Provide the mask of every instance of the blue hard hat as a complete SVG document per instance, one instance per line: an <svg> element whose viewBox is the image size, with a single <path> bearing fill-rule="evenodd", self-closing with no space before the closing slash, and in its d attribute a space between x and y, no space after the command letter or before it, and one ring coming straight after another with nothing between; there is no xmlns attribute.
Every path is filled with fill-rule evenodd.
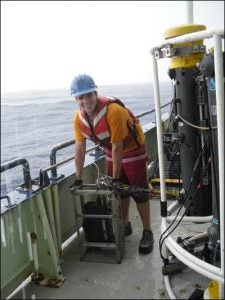
<svg viewBox="0 0 225 300"><path fill-rule="evenodd" d="M97 87L92 77L88 75L84 74L80 74L80 75L75 76L71 83L71 95L75 97L79 96L80 95L92 92L97 91Z"/></svg>

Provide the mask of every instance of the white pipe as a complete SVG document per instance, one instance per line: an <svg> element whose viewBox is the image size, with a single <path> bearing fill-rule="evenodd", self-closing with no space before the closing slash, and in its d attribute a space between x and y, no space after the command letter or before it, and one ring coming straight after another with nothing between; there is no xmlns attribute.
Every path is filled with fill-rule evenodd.
<svg viewBox="0 0 225 300"><path fill-rule="evenodd" d="M152 60L153 72L154 76L153 77L153 88L155 100L156 123L157 135L158 154L159 162L160 185L160 187L161 202L166 202L166 196L164 168L164 161L163 156L164 158L163 150L162 133L163 135L162 126L161 114L160 105L159 84L158 77L158 73L157 62L154 56L154 52L152 52Z"/></svg>
<svg viewBox="0 0 225 300"><path fill-rule="evenodd" d="M221 270L224 277L224 86L223 65L222 42L221 38L215 33L213 37L214 45L214 53L215 75L216 92L217 110L217 118L218 150L218 154L219 176L219 188L220 210L220 250L221 266ZM223 293L223 289L220 284L220 297Z"/></svg>
<svg viewBox="0 0 225 300"><path fill-rule="evenodd" d="M224 278L222 273L220 269L210 264L203 261L203 260L199 259L185 250L171 237L167 237L165 240L166 245L169 249L177 258L179 260L193 270L194 270L200 274L210 279L213 279L224 283ZM166 229L166 225L164 221L165 220L162 220L163 225L162 227L165 231Z"/></svg>
<svg viewBox="0 0 225 300"><path fill-rule="evenodd" d="M169 215L171 215L180 205L178 200L175 200L167 209L168 216Z"/></svg>
<svg viewBox="0 0 225 300"><path fill-rule="evenodd" d="M175 217L178 222L181 218L182 218L182 220L186 222L211 222L213 216L184 216L183 218L181 217L183 216L177 216L177 217L173 215L171 216L167 216L166 218L168 222L174 221Z"/></svg>
<svg viewBox="0 0 225 300"><path fill-rule="evenodd" d="M187 22L188 23L193 23L193 1L186 1L186 8L187 16L186 14Z"/></svg>
<svg viewBox="0 0 225 300"><path fill-rule="evenodd" d="M162 44L151 49L151 53L153 53L155 49L162 48L167 45L170 44L178 44L188 42L201 40L209 38L212 38L214 34L216 34L222 37L224 37L224 29L216 29L214 30L205 30L187 34L176 37L174 37L170 39L166 39Z"/></svg>
<svg viewBox="0 0 225 300"><path fill-rule="evenodd" d="M153 88L155 100L156 123L157 137L158 152L159 164L160 184L161 203L162 202L166 202L166 188L165 184L164 165L164 155L163 150L162 133L163 135L162 127L160 103L159 85L158 76L158 71L157 62L154 55L154 52L152 52L152 59L153 75L154 73L153 80ZM163 255L167 260L168 256L168 249L167 249L165 244L163 244L162 251ZM162 217L162 218L166 221L166 217ZM163 233L162 228L161 226L161 233Z"/></svg>
<svg viewBox="0 0 225 300"><path fill-rule="evenodd" d="M184 216L183 220L185 221L194 222L211 222L213 217L212 215L210 216L196 216L192 217L188 216ZM171 221L171 220L175 219L176 216L171 214L173 213L178 209L180 205L178 200L175 200L167 209L168 216L166 217L167 221ZM177 216L177 220L180 220L181 216Z"/></svg>
<svg viewBox="0 0 225 300"><path fill-rule="evenodd" d="M197 240L198 239L204 238L208 236L208 233L207 232L203 232L203 233L198 234L188 239L188 242Z"/></svg>
<svg viewBox="0 0 225 300"><path fill-rule="evenodd" d="M174 294L170 284L169 277L170 276L166 275L164 277L164 282L167 292L169 296L169 299L176 299L176 296Z"/></svg>
<svg viewBox="0 0 225 300"><path fill-rule="evenodd" d="M193 216L195 217L189 216L185 216L183 217L183 221L196 222L211 222L213 217L212 215L210 216ZM167 212L169 216L166 217L167 221L172 221L176 216L171 214L173 213L178 209L180 205L177 199L167 208ZM177 216L176 220L180 220L181 216Z"/></svg>
<svg viewBox="0 0 225 300"><path fill-rule="evenodd" d="M211 265L206 263L201 260L201 262L202 262L208 265L208 266L201 265L197 265L196 262L193 261L193 256L191 253L189 257L185 257L185 256L181 251L182 247L179 247L178 249L178 244L174 241L173 241L171 237L168 237L166 241L166 245L172 253L176 256L178 260L182 262L191 269L202 275L207 278L215 280L224 284L224 278L222 274L221 273L219 268L213 272L212 273L210 269Z"/></svg>

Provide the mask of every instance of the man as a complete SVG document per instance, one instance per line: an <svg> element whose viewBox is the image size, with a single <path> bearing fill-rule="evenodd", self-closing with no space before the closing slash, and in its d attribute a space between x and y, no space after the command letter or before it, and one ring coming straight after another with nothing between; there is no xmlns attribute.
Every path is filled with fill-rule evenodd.
<svg viewBox="0 0 225 300"><path fill-rule="evenodd" d="M75 112L74 118L75 146L75 156L76 178L75 184L82 184L82 171L85 159L86 145L86 139L90 139L104 148L106 155L106 159L108 175L112 177L113 184L120 182L127 184L144 188L148 188L146 167L147 157L144 145L144 133L138 121L129 110L119 104L118 101L112 101L108 98L98 96L97 87L92 77L85 74L75 76L71 84L71 95L74 96L79 106L79 111ZM135 201L143 226L143 232L138 251L142 254L146 254L152 251L154 242L153 234L151 230L150 219L150 213L149 194L141 194L141 196L136 194L132 196ZM126 195L121 197L122 201L122 216L126 235L132 234L132 228L129 219L129 213L130 197Z"/></svg>

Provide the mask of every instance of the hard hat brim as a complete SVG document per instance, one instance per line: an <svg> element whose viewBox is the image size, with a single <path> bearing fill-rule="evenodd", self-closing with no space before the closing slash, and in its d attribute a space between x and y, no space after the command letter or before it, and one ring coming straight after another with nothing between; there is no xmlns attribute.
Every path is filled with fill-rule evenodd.
<svg viewBox="0 0 225 300"><path fill-rule="evenodd" d="M97 91L97 87L93 87L93 88L86 89L78 92L72 93L71 92L71 96L75 97L85 94L92 92Z"/></svg>

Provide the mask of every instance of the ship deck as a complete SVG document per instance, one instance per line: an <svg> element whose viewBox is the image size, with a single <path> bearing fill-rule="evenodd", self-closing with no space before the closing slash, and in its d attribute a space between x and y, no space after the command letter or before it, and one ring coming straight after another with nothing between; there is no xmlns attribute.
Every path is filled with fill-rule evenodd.
<svg viewBox="0 0 225 300"><path fill-rule="evenodd" d="M57 288L42 286L33 282L29 283L21 289L10 298L17 299L169 299L168 295L163 282L162 267L163 263L160 257L158 242L160 237L161 220L160 213L160 200L154 197L151 201L151 221L155 242L153 251L149 254L141 256L138 252L138 246L142 231L142 226L134 201L131 201L130 219L133 227L133 233L125 238L125 254L121 263L116 263L108 262L108 253L104 255L101 262L87 261L81 261L77 246L77 238L74 238L68 245L63 247L63 261L61 266L65 280L60 287ZM175 296L179 299L188 299L196 289L200 289L205 290L210 281L186 267L170 277L170 282ZM178 235L186 234L190 235L199 233L199 229L193 224L182 222L176 233ZM203 231L206 224L200 224ZM172 201L168 201L168 206L171 202Z"/></svg>

